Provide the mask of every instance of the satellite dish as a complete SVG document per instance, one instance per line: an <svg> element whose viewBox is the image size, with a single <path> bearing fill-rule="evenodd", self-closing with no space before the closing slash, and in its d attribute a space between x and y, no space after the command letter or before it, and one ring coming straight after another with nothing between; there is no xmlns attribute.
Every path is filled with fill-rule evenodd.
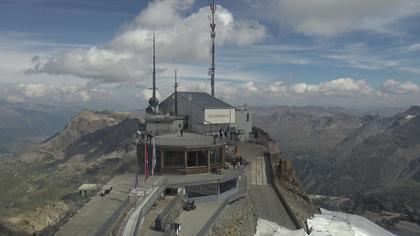
<svg viewBox="0 0 420 236"><path fill-rule="evenodd" d="M159 100L155 97L153 97L149 99L149 105L154 108L158 106L159 102Z"/></svg>
<svg viewBox="0 0 420 236"><path fill-rule="evenodd" d="M150 106L149 105L146 109L146 113L151 114L153 114L154 113L154 109Z"/></svg>

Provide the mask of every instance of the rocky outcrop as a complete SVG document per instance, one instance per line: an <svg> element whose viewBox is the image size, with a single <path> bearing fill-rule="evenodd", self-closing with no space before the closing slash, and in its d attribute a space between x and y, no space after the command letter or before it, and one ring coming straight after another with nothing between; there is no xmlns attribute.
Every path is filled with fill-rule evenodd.
<svg viewBox="0 0 420 236"><path fill-rule="evenodd" d="M289 191L296 194L300 196L310 203L310 201L303 189L303 188L296 176L293 168L292 161L281 158L280 159L276 168L275 167L276 171L275 175L280 185L282 186Z"/></svg>
<svg viewBox="0 0 420 236"><path fill-rule="evenodd" d="M291 160L287 160L278 154L274 154L273 160L278 160L277 165L273 168L275 169L274 178L274 185L275 189L279 192L282 197L285 204L286 209L291 212L292 218L296 223L298 225L303 228L308 232L307 223L307 219L311 218L318 211L312 204L312 203L295 174Z"/></svg>
<svg viewBox="0 0 420 236"><path fill-rule="evenodd" d="M60 222L61 219L68 213L69 207L62 201L53 201L44 204L40 207L35 208L34 211L28 213L17 215L18 216L9 217L4 220L6 224L19 226L21 230L29 235L35 232L40 231L51 225L54 225Z"/></svg>

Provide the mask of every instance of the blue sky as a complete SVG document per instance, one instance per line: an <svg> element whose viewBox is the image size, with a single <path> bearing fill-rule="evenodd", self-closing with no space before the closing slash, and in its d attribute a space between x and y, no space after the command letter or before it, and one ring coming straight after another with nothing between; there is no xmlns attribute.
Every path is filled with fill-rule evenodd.
<svg viewBox="0 0 420 236"><path fill-rule="evenodd" d="M258 105L312 105L358 107L409 106L420 102L420 59L418 55L420 48L420 3L416 0L373 0L369 1L329 0L298 1L290 0L242 0L234 1L220 0L217 18L217 95L235 104L246 102ZM209 37L207 0L167 0L145 1L123 0L18 0L2 0L0 11L0 98L13 102L30 102L60 104L83 104L88 107L107 106L111 108L132 109L145 102L149 95L151 38L153 31L157 32L159 93L162 98L171 92L172 75L176 68L179 72L183 90L208 91L209 83L207 78Z"/></svg>

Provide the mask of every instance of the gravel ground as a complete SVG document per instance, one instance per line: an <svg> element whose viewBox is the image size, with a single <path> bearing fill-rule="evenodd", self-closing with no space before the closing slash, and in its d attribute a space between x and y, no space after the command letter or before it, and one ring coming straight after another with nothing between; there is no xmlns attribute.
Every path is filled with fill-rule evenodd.
<svg viewBox="0 0 420 236"><path fill-rule="evenodd" d="M249 197L246 197L234 202L227 207L223 212L214 225L211 231L210 236L253 236L255 233L257 221L257 217L255 215L252 210L252 205L250 201Z"/></svg>
<svg viewBox="0 0 420 236"><path fill-rule="evenodd" d="M253 206L253 208L257 217L271 221L283 226L289 229L296 229L295 225L290 218L282 203L276 194L271 184L266 186L251 186L250 194L250 198Z"/></svg>

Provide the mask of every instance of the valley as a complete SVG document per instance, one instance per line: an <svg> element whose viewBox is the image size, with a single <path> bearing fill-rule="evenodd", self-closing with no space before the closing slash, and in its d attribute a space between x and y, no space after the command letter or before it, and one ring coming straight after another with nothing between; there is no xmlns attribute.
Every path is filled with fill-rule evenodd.
<svg viewBox="0 0 420 236"><path fill-rule="evenodd" d="M317 202L322 206L366 216L388 229L399 232L399 221L407 221L420 225L420 181L419 177L420 139L420 107L414 106L405 111L389 116L383 116L376 114L355 115L344 113L340 110L312 107L283 107L279 106L268 108L254 107L256 125L266 130L279 144L286 157L292 160L297 173L306 191L310 194L317 194L336 197L347 200L338 203L329 198ZM386 212L396 213L396 217L388 217ZM403 235L411 235L409 231Z"/></svg>

